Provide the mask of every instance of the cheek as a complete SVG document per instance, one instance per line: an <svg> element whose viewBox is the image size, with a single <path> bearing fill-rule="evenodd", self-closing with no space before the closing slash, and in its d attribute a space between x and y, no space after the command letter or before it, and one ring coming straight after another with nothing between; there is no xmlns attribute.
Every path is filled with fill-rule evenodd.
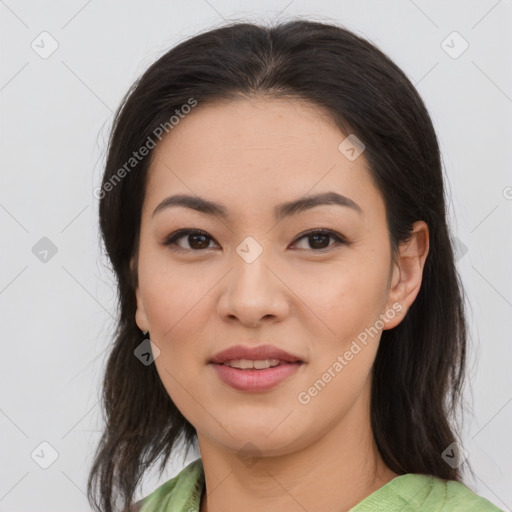
<svg viewBox="0 0 512 512"><path fill-rule="evenodd" d="M151 339L159 347L161 354L155 363L174 369L179 367L194 356L198 359L201 354L199 347L202 337L201 332L207 328L209 316L208 311L212 306L209 302L212 288L218 280L215 272L197 274L185 265L171 264L171 259L163 250L148 250L141 256L139 266L139 285L146 315L150 326Z"/></svg>
<svg viewBox="0 0 512 512"><path fill-rule="evenodd" d="M163 279L155 279L151 287L149 281L145 296L145 307L151 329L151 336L158 344L162 350L173 351L177 354L182 349L181 345L186 345L190 351L194 348L193 342L208 320L207 308L209 308L207 295L212 286L211 282L193 283L184 278L178 278L174 276L171 282L167 282Z"/></svg>
<svg viewBox="0 0 512 512"><path fill-rule="evenodd" d="M145 310L152 328L152 332L160 337L185 315L191 308L196 298L206 286L203 279L192 276L187 268L172 261L172 257L166 248L154 247L155 241L146 241L141 250L139 258L139 284Z"/></svg>
<svg viewBox="0 0 512 512"><path fill-rule="evenodd" d="M198 371L199 366L203 364L204 346L201 346L201 340L208 339L204 331L208 329L209 315L212 306L209 302L208 292L216 280L194 277L174 266L172 270L164 265L157 265L153 259L151 264L145 267L141 262L142 272L140 286L147 318L151 327L150 334L152 342L156 344L160 352L154 363L163 385L172 400L189 422L197 423L201 410L195 406L208 402L207 392L203 388Z"/></svg>
<svg viewBox="0 0 512 512"><path fill-rule="evenodd" d="M297 295L312 313L311 317L317 329L316 339L321 332L320 337L343 343L369 326L374 325L380 314L386 298L387 270L383 262L377 262L360 254L354 253L352 256L328 266L321 272L305 272L298 276L294 290L298 290Z"/></svg>
<svg viewBox="0 0 512 512"><path fill-rule="evenodd" d="M313 305L315 316L310 328L310 338L314 341L310 369L307 382L301 389L300 404L308 403L304 410L310 412L315 411L314 416L323 415L330 418L334 421L345 415L365 387L376 355L380 339L381 331L375 328L383 303L387 275L382 275L382 267L367 267L367 261L361 258L356 258L348 264L339 265L328 276L316 281L317 286L308 286L308 296L304 303ZM337 404L335 411L332 404Z"/></svg>

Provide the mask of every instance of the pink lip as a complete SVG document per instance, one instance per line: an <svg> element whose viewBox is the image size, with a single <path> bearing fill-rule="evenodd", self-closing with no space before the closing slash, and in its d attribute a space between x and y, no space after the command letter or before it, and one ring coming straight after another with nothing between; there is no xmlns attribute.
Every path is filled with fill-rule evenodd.
<svg viewBox="0 0 512 512"><path fill-rule="evenodd" d="M241 345L235 345L218 353L212 358L210 362L215 369L220 379L225 383L238 390L251 392L264 391L270 389L297 371L304 362L297 356L271 345L262 345L254 347ZM222 363L229 361L242 359L253 360L279 359L281 364L277 366L261 370L253 369L243 369L233 368Z"/></svg>
<svg viewBox="0 0 512 512"><path fill-rule="evenodd" d="M244 359L253 360L279 359L280 361L290 363L303 362L300 357L290 353L271 345L262 345L254 347L239 345L235 345L218 353L211 359L210 363L216 363L220 364L228 361ZM266 370L257 370L261 372Z"/></svg>
<svg viewBox="0 0 512 512"><path fill-rule="evenodd" d="M253 369L240 369L231 367L224 364L212 363L212 365L223 382L238 390L250 392L267 391L297 371L302 366L302 362L284 363L277 366L261 370Z"/></svg>

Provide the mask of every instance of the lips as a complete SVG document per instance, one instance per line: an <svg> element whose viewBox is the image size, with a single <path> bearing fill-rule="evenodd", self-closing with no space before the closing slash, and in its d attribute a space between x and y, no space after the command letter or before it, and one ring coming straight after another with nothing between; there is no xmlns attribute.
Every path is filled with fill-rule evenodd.
<svg viewBox="0 0 512 512"><path fill-rule="evenodd" d="M303 360L297 355L290 353L271 345L262 345L254 347L241 345L235 345L218 353L209 361L209 365L224 384L239 391L248 392L266 392L271 390L300 372L305 365ZM251 369L251 361L256 366Z"/></svg>
<svg viewBox="0 0 512 512"><path fill-rule="evenodd" d="M301 363L303 362L299 356L290 353L271 345L262 345L255 347L251 347L240 345L235 345L216 354L210 361L210 363L221 364L231 361L244 360L258 361L260 360L275 359L279 360L280 364L285 363Z"/></svg>

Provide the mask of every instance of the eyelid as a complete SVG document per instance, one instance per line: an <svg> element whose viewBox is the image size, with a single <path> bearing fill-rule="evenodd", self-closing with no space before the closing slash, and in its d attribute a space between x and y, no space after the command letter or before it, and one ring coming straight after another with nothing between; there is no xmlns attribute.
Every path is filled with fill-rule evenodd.
<svg viewBox="0 0 512 512"><path fill-rule="evenodd" d="M202 235L216 242L217 243L215 239L205 231L195 228L184 228L176 231L167 236L161 244L162 245L167 246L176 245L175 242L181 238L187 235ZM184 249L177 246L172 249L178 252L200 252L205 251Z"/></svg>
<svg viewBox="0 0 512 512"><path fill-rule="evenodd" d="M325 253L330 251L342 245L350 245L350 242L340 233L328 228L312 228L300 234L295 238L294 242L301 240L301 239L317 235L317 234L330 236L331 238L335 240L335 243L328 246L327 248L315 250L313 249L304 249L309 252L316 253Z"/></svg>
<svg viewBox="0 0 512 512"><path fill-rule="evenodd" d="M294 243L302 239L320 234L329 236L336 241L335 243L323 249L304 249L310 252L317 253L324 253L342 245L350 245L350 242L341 234L329 228L312 228L301 233L294 238ZM195 228L182 228L172 233L165 238L161 245L166 246L175 246L171 249L177 252L191 252L200 253L209 249L196 250L188 249L184 249L176 245L176 241L187 235L202 235L218 244L218 242L209 234L205 231Z"/></svg>

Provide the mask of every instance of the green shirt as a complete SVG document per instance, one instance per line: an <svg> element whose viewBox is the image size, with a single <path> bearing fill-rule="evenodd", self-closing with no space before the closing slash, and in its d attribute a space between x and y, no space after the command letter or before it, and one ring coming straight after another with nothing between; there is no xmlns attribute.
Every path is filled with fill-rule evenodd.
<svg viewBox="0 0 512 512"><path fill-rule="evenodd" d="M410 512L414 511L429 512L504 512L489 501L477 495L462 483L449 480L444 480L428 475L411 473L396 477L371 494L348 512ZM201 457L190 463L177 475L159 487L142 501L140 512L199 512L201 497L204 490L205 478Z"/></svg>

